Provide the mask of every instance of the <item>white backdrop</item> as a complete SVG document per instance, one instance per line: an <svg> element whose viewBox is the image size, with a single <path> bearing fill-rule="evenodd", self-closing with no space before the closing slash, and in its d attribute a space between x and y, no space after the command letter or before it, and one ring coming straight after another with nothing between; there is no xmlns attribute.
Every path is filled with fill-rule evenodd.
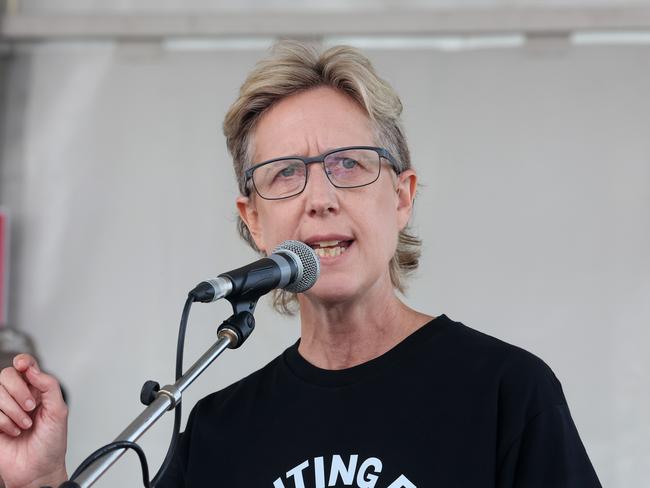
<svg viewBox="0 0 650 488"><path fill-rule="evenodd" d="M567 46L446 52L431 50L366 50L378 69L401 93L413 159L423 185L416 204L415 224L425 243L421 269L412 281L407 301L418 309L451 318L525 348L545 359L561 380L579 431L604 487L643 486L650 460L649 390L650 245L650 47ZM177 327L184 296L196 282L252 260L255 255L239 241L234 228L235 181L220 128L224 113L262 50L177 51L152 43L44 43L21 46L10 61L2 139L0 202L14 211L12 324L34 336L46 368L58 375L67 389L71 406L68 464L70 473L89 452L110 440L140 412L139 389L145 379L172 380ZM185 415L197 399L261 367L298 338L297 322L276 316L265 302L258 305L256 332L241 350L226 353L184 397ZM215 327L230 312L224 304L193 307L186 356L188 362L213 343ZM139 462L129 453L96 486L139 486ZM154 472L166 448L172 416L145 435L143 442Z"/></svg>

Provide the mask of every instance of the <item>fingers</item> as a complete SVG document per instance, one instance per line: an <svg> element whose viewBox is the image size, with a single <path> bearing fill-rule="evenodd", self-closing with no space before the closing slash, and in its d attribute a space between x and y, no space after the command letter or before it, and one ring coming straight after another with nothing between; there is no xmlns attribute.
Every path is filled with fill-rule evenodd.
<svg viewBox="0 0 650 488"><path fill-rule="evenodd" d="M57 380L52 376L41 371L37 362L33 356L24 353L16 355L13 360L14 366L17 371L21 372L31 385L32 396L36 397L46 395L50 401L63 402L60 386ZM4 383L0 376L0 382Z"/></svg>
<svg viewBox="0 0 650 488"><path fill-rule="evenodd" d="M59 383L54 377L43 372L32 366L30 366L24 373L25 377L29 382L40 394L40 400L43 407L52 415L59 417L67 417L67 406L64 401Z"/></svg>
<svg viewBox="0 0 650 488"><path fill-rule="evenodd" d="M9 435L15 436L19 435L22 429L29 429L32 425L32 420L27 412L33 411L37 404L37 400L33 395L27 383L20 373L15 368L4 368L0 373L0 430Z"/></svg>
<svg viewBox="0 0 650 488"><path fill-rule="evenodd" d="M22 431L16 425L11 419L4 414L5 413L0 412L0 432L5 433L11 436L15 437L19 436Z"/></svg>
<svg viewBox="0 0 650 488"><path fill-rule="evenodd" d="M24 354L19 354L14 357L13 362L14 368L20 372L24 372L31 366L35 367L38 371L40 369L37 362L35 358L29 354L23 353Z"/></svg>
<svg viewBox="0 0 650 488"><path fill-rule="evenodd" d="M4 432L10 435L16 435L16 430L19 426L22 429L29 429L32 425L32 420L23 409L7 391L3 385L0 385L0 401L2 418L0 422L0 426Z"/></svg>
<svg viewBox="0 0 650 488"><path fill-rule="evenodd" d="M3 421L7 426L9 434L13 427L8 422L14 422L15 426L22 429L31 427L31 420L28 424L25 418L29 419L28 412L32 412L37 406L41 405L48 416L54 419L65 419L67 415L67 406L63 399L59 383L54 377L41 371L35 359L28 354L19 354L14 359L14 368L5 368L0 373L0 410L7 419ZM0 419L0 429L2 424L2 419Z"/></svg>
<svg viewBox="0 0 650 488"><path fill-rule="evenodd" d="M32 411L36 405L36 400L30 391L29 386L25 381L21 374L14 368L5 368L0 373L0 384L13 399L26 411Z"/></svg>

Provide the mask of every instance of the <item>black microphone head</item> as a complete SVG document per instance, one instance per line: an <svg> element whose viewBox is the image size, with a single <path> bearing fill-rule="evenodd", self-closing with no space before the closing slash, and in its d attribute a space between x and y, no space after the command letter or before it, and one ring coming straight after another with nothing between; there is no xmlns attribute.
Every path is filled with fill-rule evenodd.
<svg viewBox="0 0 650 488"><path fill-rule="evenodd" d="M320 271L320 262L318 256L312 248L303 242L295 240L286 240L280 244L274 249L274 253L285 251L292 253L298 258L296 264L300 270L295 280L291 281L284 289L290 292L297 293L304 292L313 286L319 277Z"/></svg>

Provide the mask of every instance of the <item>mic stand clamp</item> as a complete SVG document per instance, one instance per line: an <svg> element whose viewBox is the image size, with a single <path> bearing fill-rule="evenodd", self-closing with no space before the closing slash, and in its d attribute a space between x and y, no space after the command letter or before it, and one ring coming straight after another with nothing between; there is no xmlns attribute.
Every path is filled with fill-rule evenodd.
<svg viewBox="0 0 650 488"><path fill-rule="evenodd" d="M220 335L224 334L232 338L228 347L232 349L239 348L251 334L255 327L255 319L252 313L245 310L234 314L223 322L218 328L218 334Z"/></svg>

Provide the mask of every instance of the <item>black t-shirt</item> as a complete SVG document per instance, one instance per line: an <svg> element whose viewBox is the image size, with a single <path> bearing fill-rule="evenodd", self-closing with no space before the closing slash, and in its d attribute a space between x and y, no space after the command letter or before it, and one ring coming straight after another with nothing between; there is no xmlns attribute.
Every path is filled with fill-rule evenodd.
<svg viewBox="0 0 650 488"><path fill-rule="evenodd" d="M236 383L199 401L192 411L172 464L159 487L288 488L322 488L329 487L390 488L513 487L524 488L601 487L574 424L559 382L549 367L535 355L440 315L380 357L349 369L332 371L314 367L298 354L298 342L263 368Z"/></svg>

